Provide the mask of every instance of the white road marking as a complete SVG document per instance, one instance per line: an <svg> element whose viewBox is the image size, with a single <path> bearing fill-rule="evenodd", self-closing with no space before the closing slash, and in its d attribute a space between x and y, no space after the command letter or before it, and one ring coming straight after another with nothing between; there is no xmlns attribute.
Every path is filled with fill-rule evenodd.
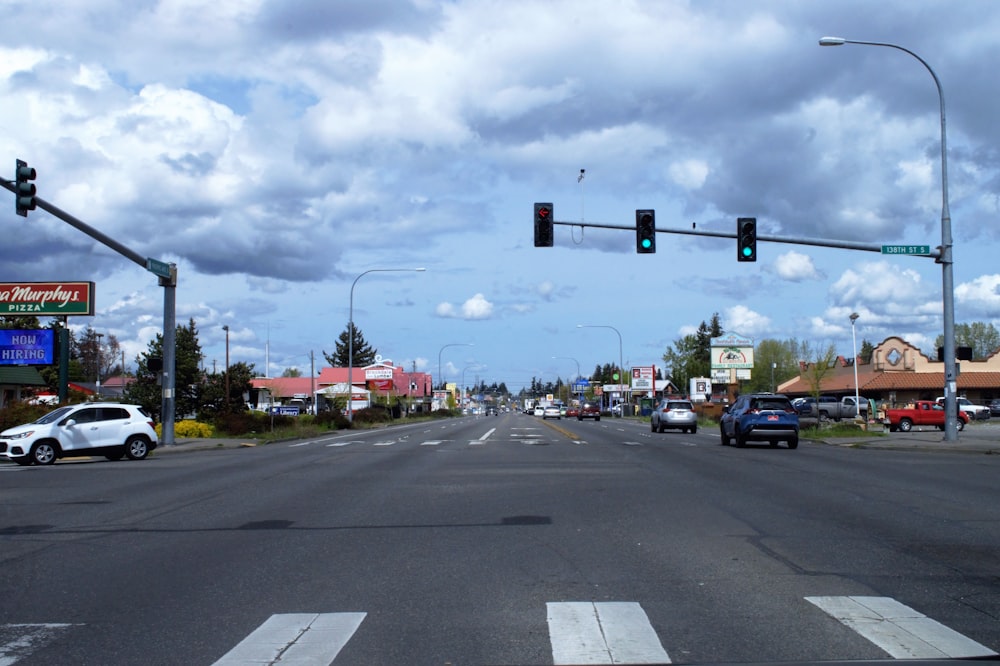
<svg viewBox="0 0 1000 666"><path fill-rule="evenodd" d="M951 658L993 656L997 653L911 608L889 597L858 596L825 596L821 597L805 597L808 601L887 652L892 658Z"/></svg>
<svg viewBox="0 0 1000 666"><path fill-rule="evenodd" d="M30 655L34 649L38 648L53 640L59 631L73 626L72 624L56 623L38 623L34 624L8 624L0 625L0 651L0 666L9 666Z"/></svg>
<svg viewBox="0 0 1000 666"><path fill-rule="evenodd" d="M554 664L657 664L670 663L670 658L662 646L645 613L639 604L634 602L549 602L547 606L547 617Z"/></svg>
<svg viewBox="0 0 1000 666"><path fill-rule="evenodd" d="M347 446L353 444L361 444L365 442L358 440L354 440L356 441L352 441L336 442L325 446L329 447L342 447Z"/></svg>
<svg viewBox="0 0 1000 666"><path fill-rule="evenodd" d="M443 440L428 440L421 443L421 446L437 446L441 444Z"/></svg>
<svg viewBox="0 0 1000 666"><path fill-rule="evenodd" d="M285 666L305 666L309 664L330 664L354 634L366 616L364 612L350 613L310 613L273 615L219 660L215 662L215 666L244 666L248 664L281 664Z"/></svg>
<svg viewBox="0 0 1000 666"><path fill-rule="evenodd" d="M397 440L394 440L390 441L381 441L375 442L371 445L376 446L391 446L395 444Z"/></svg>

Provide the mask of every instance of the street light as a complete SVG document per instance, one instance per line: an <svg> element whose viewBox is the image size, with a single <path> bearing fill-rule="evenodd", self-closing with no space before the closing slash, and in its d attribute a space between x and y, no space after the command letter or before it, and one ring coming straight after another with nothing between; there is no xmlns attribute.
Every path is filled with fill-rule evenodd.
<svg viewBox="0 0 1000 666"><path fill-rule="evenodd" d="M853 356L855 395L856 416L860 417L861 411L860 407L859 386L857 364L858 366L858 360L856 338L856 321L859 317L858 312L853 312L849 317L851 322L852 330Z"/></svg>
<svg viewBox="0 0 1000 666"><path fill-rule="evenodd" d="M578 381L581 377L579 361L573 357L557 356L553 356L552 359L560 359L571 360L575 362L577 367L577 375L576 377ZM572 394L572 382L571 384L569 393Z"/></svg>
<svg viewBox="0 0 1000 666"><path fill-rule="evenodd" d="M230 329L228 325L223 325L222 328L226 334L226 347L225 370L225 409L224 407L225 412L229 412L230 388L229 365L230 362L229 349L229 333Z"/></svg>
<svg viewBox="0 0 1000 666"><path fill-rule="evenodd" d="M845 44L851 44L887 47L903 51L918 60L932 76L939 95L941 136L941 175L942 185L941 242L939 262L942 266L944 345L943 354L945 382L944 390L945 402L945 441L953 442L957 440L957 384L955 348L954 292L951 220L949 206L948 185L945 99L942 86L935 72L925 60L909 49L891 43L850 40L838 37L824 37L819 40L820 46L839 46Z"/></svg>
<svg viewBox="0 0 1000 666"><path fill-rule="evenodd" d="M577 328L591 327L596 328L608 328L615 331L617 333L619 340L619 383L624 379L623 375L624 371L623 365L622 342L622 337L620 332L615 327L608 325L586 325L578 324ZM619 416L624 416L624 406L623 406Z"/></svg>
<svg viewBox="0 0 1000 666"><path fill-rule="evenodd" d="M421 272L427 270L422 267L420 268L402 268L370 269L359 274L354 280L350 289L349 310L349 327L348 331L349 347L348 353L349 357L348 378L347 421L351 422L353 418L353 379L352 375L353 367L353 339L354 335L353 318L353 294L354 288L359 279L365 275L374 272L402 272L406 271Z"/></svg>
<svg viewBox="0 0 1000 666"><path fill-rule="evenodd" d="M450 343L443 345L439 351L438 373L442 388L444 388L444 380L442 372L441 357L443 350L446 348L454 346L474 346L474 343Z"/></svg>

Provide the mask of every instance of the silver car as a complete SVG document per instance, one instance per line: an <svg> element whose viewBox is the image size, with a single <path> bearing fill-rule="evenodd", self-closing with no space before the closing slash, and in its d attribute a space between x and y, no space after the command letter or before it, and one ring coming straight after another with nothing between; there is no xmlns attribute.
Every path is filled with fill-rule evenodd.
<svg viewBox="0 0 1000 666"><path fill-rule="evenodd" d="M697 415L690 400L663 399L651 415L651 431L661 433L668 429L678 429L692 433L697 433Z"/></svg>

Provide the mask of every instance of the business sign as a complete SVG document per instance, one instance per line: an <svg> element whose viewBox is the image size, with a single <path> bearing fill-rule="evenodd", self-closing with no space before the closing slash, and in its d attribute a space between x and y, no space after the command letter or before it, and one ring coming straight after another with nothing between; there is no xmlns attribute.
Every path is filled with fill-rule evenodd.
<svg viewBox="0 0 1000 666"><path fill-rule="evenodd" d="M650 366L643 367L632 367L632 390L641 391L645 390L649 391L654 390L654 368Z"/></svg>
<svg viewBox="0 0 1000 666"><path fill-rule="evenodd" d="M0 329L0 365L54 365L54 329L26 330Z"/></svg>
<svg viewBox="0 0 1000 666"><path fill-rule="evenodd" d="M95 311L94 282L19 282L15 283L0 283L0 316L52 316L75 315L93 316Z"/></svg>
<svg viewBox="0 0 1000 666"><path fill-rule="evenodd" d="M754 364L754 356L753 339L735 334L729 334L711 339L711 369L752 369Z"/></svg>

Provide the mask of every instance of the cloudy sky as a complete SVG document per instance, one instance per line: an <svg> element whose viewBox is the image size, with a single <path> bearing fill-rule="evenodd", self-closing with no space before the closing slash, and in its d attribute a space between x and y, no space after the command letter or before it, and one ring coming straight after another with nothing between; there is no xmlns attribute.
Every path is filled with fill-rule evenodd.
<svg viewBox="0 0 1000 666"><path fill-rule="evenodd" d="M0 0L0 159L23 159L36 169L39 195L143 255L178 264L177 322L196 321L208 365L225 362L225 325L230 326L230 356L274 377L292 365L308 372L310 351L320 364L348 323L353 282L353 320L381 356L400 364L458 380L504 381L515 391L535 377L548 381L618 360L620 336L626 366L659 363L666 347L718 311L726 331L756 338L795 338L851 354L850 312L858 312L858 342L900 335L928 351L942 329L941 268L930 259L761 241L756 263L738 263L733 239L659 233L653 255L636 255L633 231L557 225L554 248L533 248L532 203L553 202L557 221L633 226L635 208L655 208L658 229L734 231L737 216L756 216L761 235L937 246L941 241L940 114L934 81L918 60L896 49L855 45L819 47L821 36L897 43L919 54L936 70L946 95L957 322L1000 322L998 247L1000 4L992 0L698 0L452 0ZM154 276L41 210L18 218L11 200L1 214L0 281L91 280L97 284L97 315L71 322L118 336L130 360L162 329L163 294Z"/></svg>

